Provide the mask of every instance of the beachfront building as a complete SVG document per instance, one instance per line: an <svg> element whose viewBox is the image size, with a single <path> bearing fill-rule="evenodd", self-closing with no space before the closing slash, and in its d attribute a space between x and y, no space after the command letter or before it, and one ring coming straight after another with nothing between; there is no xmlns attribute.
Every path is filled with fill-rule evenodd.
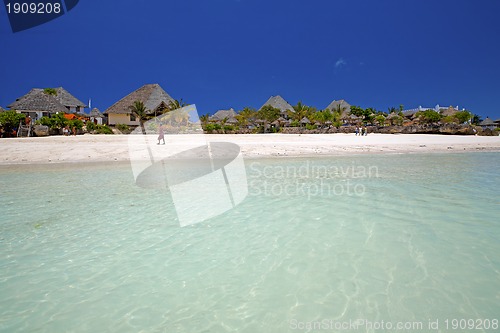
<svg viewBox="0 0 500 333"><path fill-rule="evenodd" d="M287 120L289 119L289 112L295 112L292 106L285 100L279 95L275 96L271 96L263 105L259 110L263 107L268 105L272 107L276 108L280 110L280 116Z"/></svg>
<svg viewBox="0 0 500 333"><path fill-rule="evenodd" d="M76 98L63 88L59 87L60 88L50 89L50 91L46 89L35 88L9 105L8 108L27 115L36 120L44 116L49 116L56 113L83 113L86 105Z"/></svg>
<svg viewBox="0 0 500 333"><path fill-rule="evenodd" d="M452 116L458 112L461 111L465 111L465 109L459 110L458 106L455 107L451 106L447 107L443 107L438 104L435 107L431 108L419 106L418 108L409 109L405 110L402 111L405 118L411 119L414 118L414 117L417 112L431 110L435 111L443 115L444 116Z"/></svg>
<svg viewBox="0 0 500 333"><path fill-rule="evenodd" d="M130 108L136 100L142 102L151 116L161 115L168 107L176 101L158 84L147 84L134 91L121 99L103 112L108 118L108 124L111 125L123 124L131 126L139 126L139 121L133 113Z"/></svg>
<svg viewBox="0 0 500 333"><path fill-rule="evenodd" d="M84 109L88 106L82 102L75 97L62 87L58 87L60 88L55 88L55 90L56 94L54 96L59 102L61 104L67 109L67 113L72 113L70 114L79 113L84 113Z"/></svg>
<svg viewBox="0 0 500 333"><path fill-rule="evenodd" d="M219 110L213 115L209 117L209 121L214 122L220 123L225 122L231 124L236 124L237 122L236 118L237 114L236 111L232 108L228 109L230 110Z"/></svg>
<svg viewBox="0 0 500 333"><path fill-rule="evenodd" d="M100 111L98 108L93 108L90 113L89 115L90 121L94 123L95 124L102 125L104 122L104 116Z"/></svg>
<svg viewBox="0 0 500 333"><path fill-rule="evenodd" d="M486 117L483 121L479 123L479 127L480 126L484 129L489 129L494 130L497 126L497 125L493 120L488 117Z"/></svg>
<svg viewBox="0 0 500 333"><path fill-rule="evenodd" d="M341 119L344 123L348 123L352 121L351 116L350 118L351 106L348 102L342 99L340 100L333 100L324 110L328 109L332 112L340 111L341 115Z"/></svg>

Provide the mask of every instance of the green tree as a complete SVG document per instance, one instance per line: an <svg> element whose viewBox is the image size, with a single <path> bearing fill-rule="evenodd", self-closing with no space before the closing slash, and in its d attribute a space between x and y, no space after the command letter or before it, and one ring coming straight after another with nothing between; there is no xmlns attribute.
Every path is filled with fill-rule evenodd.
<svg viewBox="0 0 500 333"><path fill-rule="evenodd" d="M0 112L0 127L2 127L6 133L10 134L14 128L17 128L22 121L24 122L26 118L27 117L23 114L15 112L17 111L10 110L12 111L8 111Z"/></svg>
<svg viewBox="0 0 500 333"><path fill-rule="evenodd" d="M383 126L385 122L386 118L384 115L380 114L379 114L375 116L374 120L378 126Z"/></svg>
<svg viewBox="0 0 500 333"><path fill-rule="evenodd" d="M439 113L433 110L428 109L430 110L421 111L417 112L416 115L423 123L431 124L436 123L442 119L442 115Z"/></svg>
<svg viewBox="0 0 500 333"><path fill-rule="evenodd" d="M55 130L59 130L69 125L69 120L64 117L64 113L60 113L60 112L51 116L49 120L50 125L50 129L51 128Z"/></svg>
<svg viewBox="0 0 500 333"><path fill-rule="evenodd" d="M170 111L179 109L189 105L185 102L184 102L182 98L180 100L176 100L176 99L170 102L169 107Z"/></svg>
<svg viewBox="0 0 500 333"><path fill-rule="evenodd" d="M209 114L203 114L205 115L201 115L199 118L202 125L203 126L205 126L209 121L209 116L210 118Z"/></svg>
<svg viewBox="0 0 500 333"><path fill-rule="evenodd" d="M462 124L467 122L471 120L472 116L472 113L468 111L464 110L465 111L460 111L455 114L455 118L457 119L458 123Z"/></svg>
<svg viewBox="0 0 500 333"><path fill-rule="evenodd" d="M275 108L269 105L264 105L257 113L257 117L260 119L264 121L264 132L266 132L267 123L271 123L278 119L280 116L280 109L276 108Z"/></svg>
<svg viewBox="0 0 500 333"><path fill-rule="evenodd" d="M363 122L367 123L371 123L373 122L374 114L375 109L371 108L364 109L358 106L351 106L351 110L350 114L362 118Z"/></svg>
<svg viewBox="0 0 500 333"><path fill-rule="evenodd" d="M312 106L307 106L300 101L296 104L298 105L293 106L294 110L294 112L290 111L289 113L288 111L288 116L294 120L298 120L299 121L303 118L305 117L310 118L314 118L313 114L317 112L316 108Z"/></svg>
<svg viewBox="0 0 500 333"><path fill-rule="evenodd" d="M84 124L82 120L78 119L74 119L74 120L69 121L69 125L71 128L75 128L79 130L82 129Z"/></svg>
<svg viewBox="0 0 500 333"><path fill-rule="evenodd" d="M247 126L249 122L253 119L257 117L257 112L254 108L246 107L238 113L235 117L237 119L239 126Z"/></svg>
<svg viewBox="0 0 500 333"><path fill-rule="evenodd" d="M480 125L478 124L482 122L482 119L480 115L475 114L472 116L471 123L474 125Z"/></svg>
<svg viewBox="0 0 500 333"><path fill-rule="evenodd" d="M144 121L148 116L148 111L145 106L143 102L141 101L136 100L129 108L131 110L132 114L136 116L138 118L141 129L143 135L146 135L146 130L144 126Z"/></svg>

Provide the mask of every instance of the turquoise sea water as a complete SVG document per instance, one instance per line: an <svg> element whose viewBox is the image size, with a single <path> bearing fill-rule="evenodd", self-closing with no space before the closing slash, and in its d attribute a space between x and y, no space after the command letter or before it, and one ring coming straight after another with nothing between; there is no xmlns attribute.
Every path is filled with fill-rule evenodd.
<svg viewBox="0 0 500 333"><path fill-rule="evenodd" d="M336 157L331 158L246 160L250 195L241 204L219 216L198 224L180 228L169 192L136 187L129 164L103 165L0 166L0 332L206 332L370 332L401 331L396 324L417 325L406 332L474 331L456 320L474 319L475 331L500 331L494 323L500 319L500 153L476 153L471 154L391 155ZM452 331L452 323L463 326ZM352 323L349 328L338 325Z"/></svg>

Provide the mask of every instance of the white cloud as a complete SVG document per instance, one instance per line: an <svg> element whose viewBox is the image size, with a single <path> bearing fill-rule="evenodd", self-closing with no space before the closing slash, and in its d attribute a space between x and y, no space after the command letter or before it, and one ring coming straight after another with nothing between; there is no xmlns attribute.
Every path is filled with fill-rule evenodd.
<svg viewBox="0 0 500 333"><path fill-rule="evenodd" d="M339 58L336 62L335 64L335 68L340 68L346 65L347 64L345 60L343 58Z"/></svg>

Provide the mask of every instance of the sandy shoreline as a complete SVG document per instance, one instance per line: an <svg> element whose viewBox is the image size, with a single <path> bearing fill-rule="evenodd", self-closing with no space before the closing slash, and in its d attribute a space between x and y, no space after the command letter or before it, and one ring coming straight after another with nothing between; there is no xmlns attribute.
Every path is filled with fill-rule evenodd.
<svg viewBox="0 0 500 333"><path fill-rule="evenodd" d="M167 144L157 148L175 151L181 151L187 148L196 146L200 142L200 138L215 142L230 142L239 145L244 158L256 158L286 156L292 157L327 156L359 154L459 152L500 151L500 137L458 136L402 134L398 135L384 134L371 134L365 137L359 137L352 134L304 134L300 135L290 134L254 134L250 135L188 135L166 136ZM111 135L85 135L73 137L57 136L53 137L0 139L0 165L102 162L122 162L130 160L129 151L131 143L141 145L135 142L141 136ZM151 142L156 142L156 136L149 136Z"/></svg>

